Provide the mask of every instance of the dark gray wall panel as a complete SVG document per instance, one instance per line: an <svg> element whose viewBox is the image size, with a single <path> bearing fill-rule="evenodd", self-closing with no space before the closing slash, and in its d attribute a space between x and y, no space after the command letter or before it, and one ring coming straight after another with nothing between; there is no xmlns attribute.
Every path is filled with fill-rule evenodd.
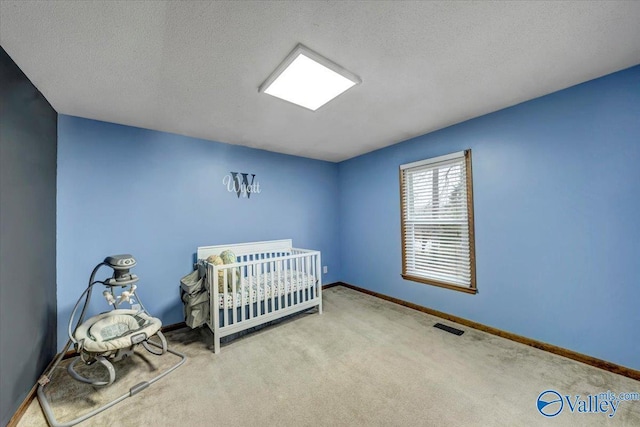
<svg viewBox="0 0 640 427"><path fill-rule="evenodd" d="M0 382L0 423L5 426L56 352L56 167L57 145L57 113L1 47L0 50Z"/></svg>

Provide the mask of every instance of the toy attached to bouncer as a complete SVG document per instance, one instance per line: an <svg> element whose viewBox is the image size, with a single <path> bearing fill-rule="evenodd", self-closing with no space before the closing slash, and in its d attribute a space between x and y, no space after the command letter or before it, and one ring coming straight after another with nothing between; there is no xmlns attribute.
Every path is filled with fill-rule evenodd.
<svg viewBox="0 0 640 427"><path fill-rule="evenodd" d="M49 424L55 427L71 426L83 421L140 392L184 363L186 356L168 348L166 339L160 330L162 325L161 321L148 313L136 292L139 278L129 270L136 265L136 260L130 255L116 255L108 257L94 268L89 279L89 284L76 303L72 312L68 327L69 340L49 370L38 381L39 385L37 395ZM169 352L181 358L179 362L164 372L150 380L142 382L134 386L125 394L103 406L69 422L59 424L54 416L44 391L45 387L50 384L51 375L73 343L77 356L67 367L68 374L76 380L97 387L107 387L115 381L116 375L113 363L132 355L136 346L140 344L149 352L156 355L162 355ZM112 310L83 320L90 303L93 287L98 284L104 285L107 289L102 293L108 304L112 306ZM90 366L97 362L107 370L109 376L108 380L93 380L80 375L74 368L79 360ZM102 281L95 280L96 273L103 265L113 269L113 276ZM84 296L84 303L78 320L74 327L74 319ZM117 308L126 302L131 308ZM121 294L116 295L119 289Z"/></svg>

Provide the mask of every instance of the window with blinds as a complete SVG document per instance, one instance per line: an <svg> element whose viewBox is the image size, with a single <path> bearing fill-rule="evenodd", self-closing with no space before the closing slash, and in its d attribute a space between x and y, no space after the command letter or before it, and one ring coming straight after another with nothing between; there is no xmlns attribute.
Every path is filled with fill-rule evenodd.
<svg viewBox="0 0 640 427"><path fill-rule="evenodd" d="M460 152L408 164L400 166L402 243L403 254L402 277L406 279L476 294L472 187L471 176L471 150Z"/></svg>

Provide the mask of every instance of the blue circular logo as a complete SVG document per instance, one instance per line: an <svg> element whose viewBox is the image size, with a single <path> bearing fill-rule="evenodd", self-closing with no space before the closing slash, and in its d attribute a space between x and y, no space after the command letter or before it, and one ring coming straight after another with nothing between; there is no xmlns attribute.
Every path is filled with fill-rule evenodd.
<svg viewBox="0 0 640 427"><path fill-rule="evenodd" d="M537 408L539 412L543 415L547 417L554 417L560 413L563 409L564 404L561 395L557 392L553 390L548 390L543 392L538 396L537 401Z"/></svg>

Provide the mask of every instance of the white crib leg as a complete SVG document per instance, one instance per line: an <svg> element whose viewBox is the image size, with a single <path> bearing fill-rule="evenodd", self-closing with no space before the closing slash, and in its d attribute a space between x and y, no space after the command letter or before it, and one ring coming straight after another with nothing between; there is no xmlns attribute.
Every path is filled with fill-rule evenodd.
<svg viewBox="0 0 640 427"><path fill-rule="evenodd" d="M214 337L214 354L219 354L220 352L220 338L217 333Z"/></svg>
<svg viewBox="0 0 640 427"><path fill-rule="evenodd" d="M318 278L316 286L317 288L317 296L319 299L318 311L321 316L323 312L322 301L322 280L321 257L318 252L315 259L315 277Z"/></svg>

